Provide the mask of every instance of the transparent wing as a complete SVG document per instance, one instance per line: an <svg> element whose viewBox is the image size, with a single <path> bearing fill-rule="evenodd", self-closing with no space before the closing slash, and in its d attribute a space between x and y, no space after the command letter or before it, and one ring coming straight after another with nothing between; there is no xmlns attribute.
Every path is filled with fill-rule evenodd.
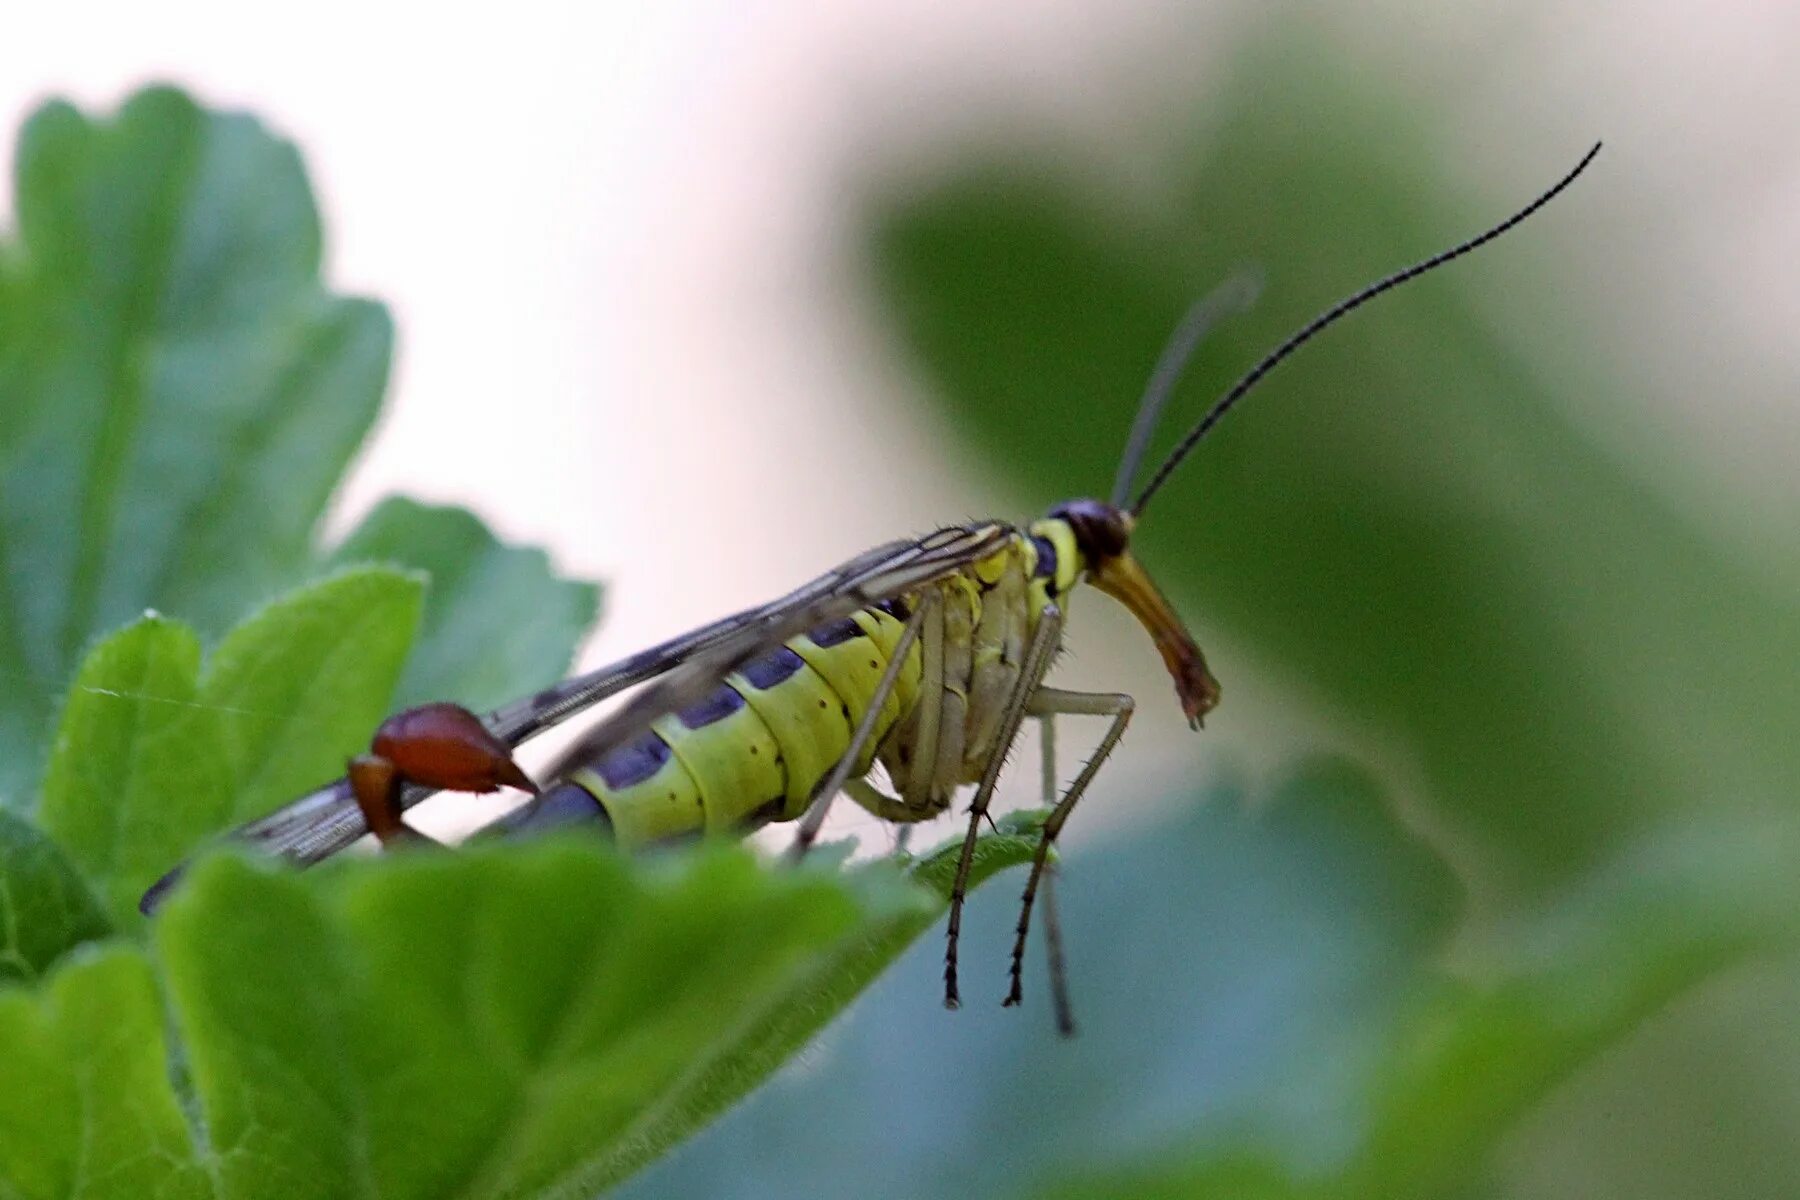
<svg viewBox="0 0 1800 1200"><path fill-rule="evenodd" d="M776 602L735 618L735 627L690 656L590 730L564 751L548 774L554 778L572 764L593 761L644 733L657 718L710 697L725 677L767 649L823 624L925 585L997 551L1014 532L1009 525L990 523L967 527L949 527L912 542L892 543L846 564Z"/></svg>
<svg viewBox="0 0 1800 1200"><path fill-rule="evenodd" d="M658 716L708 694L723 676L768 646L939 577L998 548L1011 530L1001 525L945 528L923 538L891 542L862 553L771 603L729 616L495 710L483 719L491 731L514 747L626 689L666 676L582 739L583 754L598 754L643 730ZM368 832L347 780L340 778L227 835L229 840L305 867L345 848ZM152 886L142 905L148 912L181 875L179 866ZM405 809L435 794L432 788L408 787L401 798Z"/></svg>
<svg viewBox="0 0 1800 1200"><path fill-rule="evenodd" d="M620 692L658 676L761 610L751 610L706 625L622 660L565 681L553 687L500 708L484 717L484 724L509 745L514 747ZM299 798L266 817L247 824L227 835L231 840L307 866L343 849L368 832L347 780L340 778ZM408 786L400 801L406 809L436 793L434 789Z"/></svg>
<svg viewBox="0 0 1800 1200"><path fill-rule="evenodd" d="M570 679L544 691L497 709L484 718L484 724L513 747L623 690L656 677L734 629L761 610L750 610L703 626L627 658ZM340 778L302 796L263 818L246 824L225 835L226 840L306 867L350 846L369 831L346 778ZM188 865L184 861L159 879L142 897L139 908L150 914L181 877ZM435 789L409 785L403 792L400 804L406 809L435 794Z"/></svg>

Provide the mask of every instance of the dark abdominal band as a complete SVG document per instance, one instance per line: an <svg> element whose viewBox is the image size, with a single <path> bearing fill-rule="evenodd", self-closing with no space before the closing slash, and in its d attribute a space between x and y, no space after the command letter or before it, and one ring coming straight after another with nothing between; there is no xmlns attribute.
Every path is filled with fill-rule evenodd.
<svg viewBox="0 0 1800 1200"><path fill-rule="evenodd" d="M600 803L587 791L574 783L564 782L550 789L541 796L501 818L487 828L491 832L505 834L536 834L576 828L610 838L612 831L612 821Z"/></svg>
<svg viewBox="0 0 1800 1200"><path fill-rule="evenodd" d="M610 836L612 823L603 805L582 786L565 781L546 791L541 797L494 822L489 828L496 833L539 833L581 826ZM624 790L655 775L673 756L669 744L655 731L647 731L631 741L604 754L592 767L610 790ZM805 660L788 646L780 645L757 656L739 668L741 677L760 692L776 687L801 670ZM725 718L745 707L746 701L732 685L722 682L712 694L675 714L686 729L697 730ZM866 635L854 619L847 617L817 626L806 635L818 646L829 648ZM753 828L780 813L785 800L778 796L752 817ZM911 614L903 598L892 598L878 607L901 621Z"/></svg>

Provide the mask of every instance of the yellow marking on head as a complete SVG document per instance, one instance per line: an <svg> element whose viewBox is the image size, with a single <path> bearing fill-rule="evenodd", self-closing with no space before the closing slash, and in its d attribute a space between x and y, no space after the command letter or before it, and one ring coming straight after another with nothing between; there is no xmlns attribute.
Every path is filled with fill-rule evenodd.
<svg viewBox="0 0 1800 1200"><path fill-rule="evenodd" d="M1059 518L1045 518L1030 524L1028 531L1032 536L1047 539L1056 550L1056 571L1051 590L1060 595L1069 592L1086 566L1073 531L1068 522ZM1038 566L1036 546L1032 544L1030 570L1035 579Z"/></svg>

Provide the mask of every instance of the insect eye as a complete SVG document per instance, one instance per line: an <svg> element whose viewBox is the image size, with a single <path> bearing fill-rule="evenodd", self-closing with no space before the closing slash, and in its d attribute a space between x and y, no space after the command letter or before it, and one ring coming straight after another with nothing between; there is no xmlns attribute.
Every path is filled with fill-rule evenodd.
<svg viewBox="0 0 1800 1200"><path fill-rule="evenodd" d="M1131 526L1129 515L1117 507L1095 499L1078 499L1061 504L1051 510L1050 516L1068 523L1084 558L1090 563L1098 563L1123 553L1129 541Z"/></svg>

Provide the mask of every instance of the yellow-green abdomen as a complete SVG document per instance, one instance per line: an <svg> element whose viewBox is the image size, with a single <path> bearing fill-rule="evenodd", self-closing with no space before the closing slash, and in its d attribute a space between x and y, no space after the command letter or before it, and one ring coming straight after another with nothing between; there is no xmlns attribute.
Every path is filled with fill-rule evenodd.
<svg viewBox="0 0 1800 1200"><path fill-rule="evenodd" d="M804 813L815 789L849 747L852 732L863 718L904 627L905 606L891 602L821 626L749 661L703 701L658 719L646 734L572 773L569 778L604 807L619 845L628 848L701 833L736 833L772 821L792 820ZM852 768L852 776L866 773L883 736L917 701L920 653L915 643L876 721L874 735Z"/></svg>

